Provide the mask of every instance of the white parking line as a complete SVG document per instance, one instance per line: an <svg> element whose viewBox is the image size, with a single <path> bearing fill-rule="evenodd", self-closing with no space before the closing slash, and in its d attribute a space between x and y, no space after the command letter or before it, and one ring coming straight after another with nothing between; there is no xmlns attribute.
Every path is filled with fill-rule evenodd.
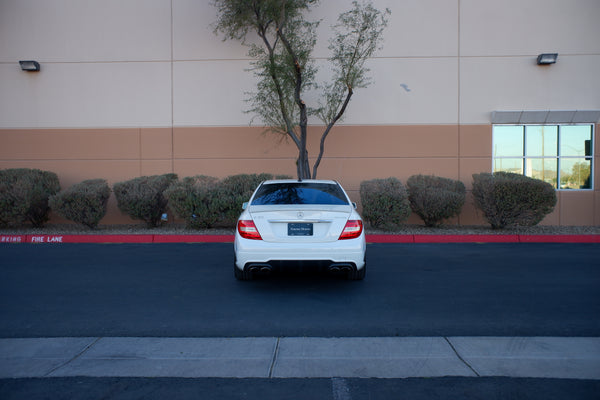
<svg viewBox="0 0 600 400"><path fill-rule="evenodd" d="M348 386L346 379L342 378L332 378L332 396L333 400L351 400L351 392Z"/></svg>

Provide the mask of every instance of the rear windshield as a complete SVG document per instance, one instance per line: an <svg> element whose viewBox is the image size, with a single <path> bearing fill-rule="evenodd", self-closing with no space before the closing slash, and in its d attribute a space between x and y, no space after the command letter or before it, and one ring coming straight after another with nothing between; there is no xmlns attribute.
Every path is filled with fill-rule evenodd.
<svg viewBox="0 0 600 400"><path fill-rule="evenodd" d="M348 201L342 189L337 184L319 183L291 182L289 183L263 184L258 190L252 202L252 205L282 205L305 204L309 205L313 204L330 205L349 205Z"/></svg>

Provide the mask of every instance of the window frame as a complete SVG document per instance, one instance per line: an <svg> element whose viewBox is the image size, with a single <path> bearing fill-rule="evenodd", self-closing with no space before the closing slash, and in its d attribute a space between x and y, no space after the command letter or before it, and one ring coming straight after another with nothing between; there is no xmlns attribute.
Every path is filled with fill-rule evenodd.
<svg viewBox="0 0 600 400"><path fill-rule="evenodd" d="M520 159L522 174L527 177L527 160L541 160L543 164L544 160L556 160L557 175L556 176L556 186L555 190L564 191L593 191L595 186L594 183L595 151L595 124L591 123L566 123L562 124L558 123L551 124L535 123L524 124L506 123L492 124L492 172L496 172L495 166L496 160L503 159L511 160ZM557 143L556 156L528 156L527 139L527 127L556 127L557 133ZM585 154L582 156L565 156L561 155L562 147L562 129L565 127L572 127L575 126L582 126L589 127L591 135L589 155ZM583 159L590 162L590 187L586 188L561 188L561 170L562 160L570 160ZM494 133L495 127L509 127L509 126L521 128L522 142L522 153L520 156L514 155L495 156L496 139Z"/></svg>

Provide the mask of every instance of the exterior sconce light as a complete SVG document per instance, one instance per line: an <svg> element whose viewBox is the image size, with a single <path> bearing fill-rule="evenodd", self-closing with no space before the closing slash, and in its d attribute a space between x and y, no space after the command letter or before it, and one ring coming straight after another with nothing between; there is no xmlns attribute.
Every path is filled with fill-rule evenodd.
<svg viewBox="0 0 600 400"><path fill-rule="evenodd" d="M19 61L20 66L23 71L33 72L40 71L40 65L37 61L29 60L27 61Z"/></svg>
<svg viewBox="0 0 600 400"><path fill-rule="evenodd" d="M540 65L547 65L556 63L558 55L558 53L544 53L537 56L537 64Z"/></svg>

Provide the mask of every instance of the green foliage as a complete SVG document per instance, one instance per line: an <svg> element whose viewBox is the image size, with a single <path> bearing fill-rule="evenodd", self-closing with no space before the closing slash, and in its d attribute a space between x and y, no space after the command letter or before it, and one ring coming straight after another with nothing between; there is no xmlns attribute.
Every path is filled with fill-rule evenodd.
<svg viewBox="0 0 600 400"><path fill-rule="evenodd" d="M298 104L302 97L304 92L315 88L315 75L317 71L314 60L311 56L312 51L316 43L316 29L319 23L304 21L299 9L291 9L285 8L281 13L278 9L275 23L261 21L257 30L262 41L262 45L250 45L249 55L252 59L251 63L253 72L258 79L256 91L250 93L247 102L250 107L248 112L258 117L264 125L274 132L287 135L300 125L304 112L308 112L306 106Z"/></svg>
<svg viewBox="0 0 600 400"><path fill-rule="evenodd" d="M362 206L362 216L373 228L377 228L389 230L395 229L409 217L411 212L408 197L408 193L404 185L396 178L391 177L386 179L378 179L363 181L360 186L360 194Z"/></svg>
<svg viewBox="0 0 600 400"><path fill-rule="evenodd" d="M333 26L334 35L329 42L329 49L332 55L329 60L333 67L333 76L330 82L323 85L325 102L315 112L326 125L331 121L335 119L337 114L344 103L346 93L349 88L353 90L367 87L371 82L369 75L369 70L366 66L366 61L375 54L376 50L380 49L383 37L383 32L387 24L387 16L391 13L388 8L383 13L373 7L371 3L361 3L353 1L353 8L339 15L337 24Z"/></svg>
<svg viewBox="0 0 600 400"><path fill-rule="evenodd" d="M213 177L198 175L193 177L186 177L181 180L172 183L164 193L165 196L168 200L169 207L176 216L184 220L188 228L196 229L209 228L219 221L220 217L216 202L217 196L218 179Z"/></svg>
<svg viewBox="0 0 600 400"><path fill-rule="evenodd" d="M247 100L250 105L249 112L258 117L267 129L290 138L298 148L297 170L299 179L310 178L311 174L306 146L308 115L318 115L326 125L321 138L320 151L313 168L312 178L316 178L317 170L323 155L325 139L333 126L343 115L355 89L365 87L370 83L365 63L380 46L389 11L382 13L370 4L354 1L352 9L340 15L329 47L333 53L330 59L332 77L329 83L321 84L316 81L317 69L312 52L316 44L318 22L307 21L305 15L318 0L212 0L217 10L215 33L222 33L226 39L239 41L249 47L248 54L252 60L252 69L257 79L257 87ZM305 93L322 89L322 93L311 93L314 98L324 99L324 104L310 107L306 102Z"/></svg>
<svg viewBox="0 0 600 400"><path fill-rule="evenodd" d="M228 226L235 226L238 218L242 210L242 204L250 199L251 195L261 182L275 178L272 174L263 173L261 174L242 174L230 176L225 178L220 182L217 197L217 201L221 216L222 223Z"/></svg>
<svg viewBox="0 0 600 400"><path fill-rule="evenodd" d="M260 29L273 30L280 26L289 20L295 20L299 18L303 12L308 10L311 6L317 4L319 0L257 0L253 1L243 0L213 0L212 3L216 7L219 18L214 31L223 33L226 39L237 40L245 43L246 37L249 32L257 31Z"/></svg>
<svg viewBox="0 0 600 400"><path fill-rule="evenodd" d="M76 184L65 190L61 191L55 195L50 197L49 203L52 210L64 218L84 225L94 230L107 212L107 205L111 191L106 180L102 179L92 179Z"/></svg>
<svg viewBox="0 0 600 400"><path fill-rule="evenodd" d="M57 175L52 172L35 169L24 169L12 169L0 170L0 226L20 226L29 221L35 227L42 227L49 219L49 211L48 200L50 196L56 194L60 189L60 184Z"/></svg>
<svg viewBox="0 0 600 400"><path fill-rule="evenodd" d="M499 229L509 226L532 226L537 224L548 214L552 212L557 201L556 193L552 185L546 182L517 174L502 172L497 172L493 174L485 173L473 174L473 194L476 207L482 211L486 220L491 224L492 228Z"/></svg>
<svg viewBox="0 0 600 400"><path fill-rule="evenodd" d="M591 189L591 162L586 160L586 161L573 164L570 174L561 170L561 178L560 189Z"/></svg>
<svg viewBox="0 0 600 400"><path fill-rule="evenodd" d="M265 173L261 174L240 174L227 177L219 181L217 178L204 176L187 177L174 183L164 192L169 201L169 206L176 216L184 220L188 228L199 229L209 228L214 226L235 227L238 218L242 210L242 204L248 201L254 191L262 181L273 179L285 179L290 177L284 176L274 176L270 174Z"/></svg>
<svg viewBox="0 0 600 400"><path fill-rule="evenodd" d="M465 202L466 190L464 184L459 181L435 176L421 175L413 175L407 181L407 186L409 194L409 199L412 211L422 218L426 226L431 227L437 226L444 220L459 215L462 208Z"/></svg>
<svg viewBox="0 0 600 400"><path fill-rule="evenodd" d="M288 134L289 130L300 124L300 110L297 106L296 89L300 92L314 86L314 62L310 55L316 43L316 28L319 22L307 22L302 14L318 1L312 0L259 0L255 1L237 0L216 0L212 2L217 9L218 19L215 26L215 33L222 33L226 39L239 41L249 47L248 55L252 58L252 70L258 79L257 91L249 94L248 102L251 108L247 111L254 114L273 131ZM254 39L255 34L261 41L257 43ZM297 79L297 73L301 73L301 79ZM296 63L301 68L297 70Z"/></svg>
<svg viewBox="0 0 600 400"><path fill-rule="evenodd" d="M115 183L113 189L118 202L118 208L125 214L129 215L132 219L136 219L145 221L149 227L155 227L160 225L162 214L166 212L167 206L167 200L164 196L163 192L168 188L171 183L177 180L177 174L163 174L165 175L144 176L132 179L127 181Z"/></svg>

